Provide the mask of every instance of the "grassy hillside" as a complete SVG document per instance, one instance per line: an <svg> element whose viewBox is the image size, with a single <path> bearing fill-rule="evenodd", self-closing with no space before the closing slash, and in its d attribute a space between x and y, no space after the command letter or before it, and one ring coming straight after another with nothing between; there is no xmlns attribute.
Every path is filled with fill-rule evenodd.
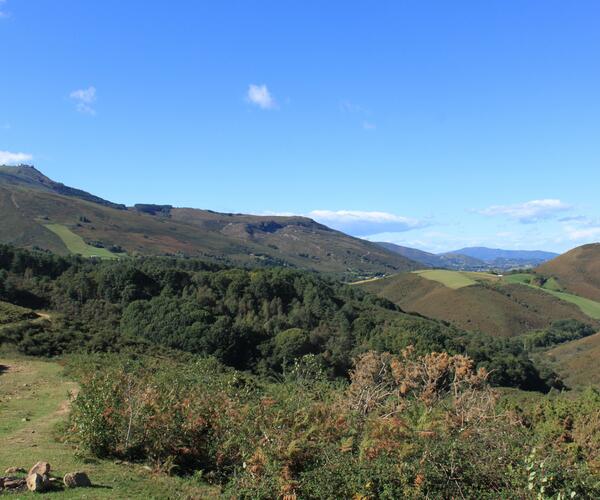
<svg viewBox="0 0 600 500"><path fill-rule="evenodd" d="M600 302L576 295L565 291L559 282L554 276L547 279L540 280L538 275L529 273L516 273L518 274L508 275L502 278L502 282L526 285L548 293L562 300L576 305L583 313L592 318L596 319L600 319Z"/></svg>
<svg viewBox="0 0 600 500"><path fill-rule="evenodd" d="M584 387L589 385L600 386L600 332L595 335L567 343L556 347L543 354L551 362L554 369L558 372L569 387Z"/></svg>
<svg viewBox="0 0 600 500"><path fill-rule="evenodd" d="M104 248L99 248L86 244L84 240L65 226L61 224L46 224L45 227L60 237L67 248L71 253L85 257L96 257L106 259L111 259L118 258L116 254L109 251Z"/></svg>
<svg viewBox="0 0 600 500"><path fill-rule="evenodd" d="M270 217L216 213L208 210L162 207L158 211L149 210L147 205L125 209L101 203L87 197L57 194L55 190L44 189L24 181L20 183L10 182L0 174L0 242L28 248L38 247L62 254L75 253L113 258L114 254L95 247L100 245L105 248L120 247L129 254L194 256L230 264L255 266L276 265L319 271L350 279L414 269L419 266L403 256L390 252L373 243L346 235L303 217Z"/></svg>
<svg viewBox="0 0 600 500"><path fill-rule="evenodd" d="M595 243L576 248L538 267L535 272L539 275L550 278L555 278L563 289L568 292L596 301L600 302L600 243Z"/></svg>
<svg viewBox="0 0 600 500"><path fill-rule="evenodd" d="M536 329L548 327L553 321L568 318L572 318L588 322L592 320L576 306L560 298L549 295L556 292L547 291L514 283L503 283L500 278L490 274L436 270L411 272L359 284L362 288L394 302L405 310L449 322L461 328L469 330L478 330L491 335L506 337L517 335Z"/></svg>

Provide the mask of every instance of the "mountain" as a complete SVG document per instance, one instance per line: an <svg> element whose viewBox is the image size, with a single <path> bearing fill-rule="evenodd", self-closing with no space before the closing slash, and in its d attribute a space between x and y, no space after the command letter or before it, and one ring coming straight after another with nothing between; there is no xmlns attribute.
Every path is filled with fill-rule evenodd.
<svg viewBox="0 0 600 500"><path fill-rule="evenodd" d="M485 248L487 247L470 247L439 254L435 254L412 248L385 242L377 242L378 245L388 250L420 263L422 267L472 271L483 271L493 269L506 271L511 269L535 267L559 255L554 253L541 251L519 251Z"/></svg>
<svg viewBox="0 0 600 500"><path fill-rule="evenodd" d="M16 167L0 165L0 184L4 184L10 186L17 186L45 191L48 192L81 199L102 205L122 210L126 209L125 205L113 203L91 194L82 190L76 189L54 181L48 178L34 167L27 165L20 165Z"/></svg>
<svg viewBox="0 0 600 500"><path fill-rule="evenodd" d="M444 254L444 255L453 254L458 254L463 255L477 259L491 265L499 265L503 268L512 263L535 266L552 259L558 256L559 254L543 251L509 250L497 249L493 249L485 247L467 247Z"/></svg>
<svg viewBox="0 0 600 500"><path fill-rule="evenodd" d="M469 256L452 253L442 254L435 254L416 249L387 242L378 242L377 244L390 251L408 258L419 263L424 267L429 268L440 268L458 270L484 270L490 268L485 262Z"/></svg>
<svg viewBox="0 0 600 500"><path fill-rule="evenodd" d="M428 252L387 242L376 242L376 244L390 251L403 256L421 264L426 267L443 267L443 259L436 255Z"/></svg>
<svg viewBox="0 0 600 500"><path fill-rule="evenodd" d="M535 273L543 278L553 278L557 281L560 288L570 292L596 301L600 301L600 243L594 243L581 246L571 250L536 268Z"/></svg>
<svg viewBox="0 0 600 500"><path fill-rule="evenodd" d="M106 257L116 256L118 252L135 254L195 256L236 265L278 265L324 272L348 279L405 271L417 268L418 264L400 255L388 251L373 243L335 231L306 217L281 217L220 213L190 208L176 208L169 205L140 204L130 207L108 201L84 191L66 186L50 179L33 167L23 165L18 167L0 166L0 243L8 243L23 247L47 249L59 253L76 253Z"/></svg>
<svg viewBox="0 0 600 500"><path fill-rule="evenodd" d="M462 329L482 332L493 336L508 337L523 334L529 331L549 327L554 320L573 319L592 324L598 324L574 304L564 301L541 289L512 282L491 274L466 272L430 270L418 272L400 274L362 283L358 285L365 290L392 301L404 310L440 320L446 321Z"/></svg>

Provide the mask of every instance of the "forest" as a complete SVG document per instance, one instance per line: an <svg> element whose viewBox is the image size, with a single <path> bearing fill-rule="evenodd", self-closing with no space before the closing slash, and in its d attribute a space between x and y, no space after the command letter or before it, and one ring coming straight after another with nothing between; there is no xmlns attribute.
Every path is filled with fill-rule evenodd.
<svg viewBox="0 0 600 500"><path fill-rule="evenodd" d="M485 368L493 385L545 392L562 386L559 377L546 366L530 359L529 351L542 344L546 346L594 332L589 326L573 320L558 322L547 332L533 332L526 340L498 338L476 332L463 331L442 322L403 312L398 306L355 288L321 277L315 273L278 268L266 269L227 268L195 259L143 257L113 261L89 260L0 246L0 300L28 308L49 311L50 320L31 320L18 323L0 330L0 341L13 344L24 354L50 356L72 352L120 352L126 350L155 353L163 349L213 357L227 366L268 377L283 373L287 366L303 356L312 355L331 379L347 379L354 357L370 350L398 354L410 345L421 355L436 351L468 355L479 368Z"/></svg>

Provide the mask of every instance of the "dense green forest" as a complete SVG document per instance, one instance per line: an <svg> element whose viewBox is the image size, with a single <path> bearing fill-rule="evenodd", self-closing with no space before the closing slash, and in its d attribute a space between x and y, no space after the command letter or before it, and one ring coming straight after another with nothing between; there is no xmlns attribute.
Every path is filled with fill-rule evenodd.
<svg viewBox="0 0 600 500"><path fill-rule="evenodd" d="M557 376L544 366L536 365L527 354L532 347L570 338L580 332L589 333L586 325L571 321L555 325L551 333L538 332L525 342L519 339L504 339L459 330L444 323L401 311L396 305L355 288L323 278L314 273L282 269L232 269L194 259L140 258L113 261L87 260L0 246L0 300L20 306L50 312L50 318L18 322L0 330L0 341L13 344L24 354L51 356L68 352L114 352L126 349L154 353L164 349L212 356L228 366L266 376L277 376L298 358L311 354L331 379L348 377L353 357L370 350L397 354L412 345L420 355L436 351L469 355L478 366L489 370L491 384L543 391L562 386Z"/></svg>

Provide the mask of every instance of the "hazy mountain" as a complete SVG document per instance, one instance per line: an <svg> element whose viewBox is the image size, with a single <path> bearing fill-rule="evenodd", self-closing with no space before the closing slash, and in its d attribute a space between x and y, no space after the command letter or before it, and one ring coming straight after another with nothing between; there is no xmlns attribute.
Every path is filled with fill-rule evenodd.
<svg viewBox="0 0 600 500"><path fill-rule="evenodd" d="M503 260L512 260L538 262L545 262L558 256L559 254L550 252L535 250L536 251L518 250L511 250L495 249L484 247L468 247L445 253L448 254L459 254L468 256L488 263L492 263Z"/></svg>

